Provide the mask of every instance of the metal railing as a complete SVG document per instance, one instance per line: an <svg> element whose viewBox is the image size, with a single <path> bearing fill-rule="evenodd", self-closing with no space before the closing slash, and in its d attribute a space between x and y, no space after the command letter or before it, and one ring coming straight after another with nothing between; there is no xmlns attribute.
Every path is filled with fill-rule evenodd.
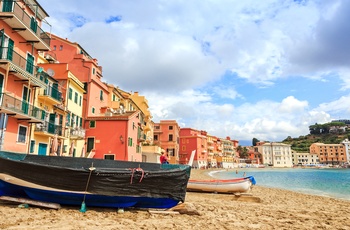
<svg viewBox="0 0 350 230"><path fill-rule="evenodd" d="M44 96L48 96L60 102L62 102L62 94L58 89L51 86L47 86L47 88L46 89L41 91L39 94L40 95Z"/></svg>
<svg viewBox="0 0 350 230"><path fill-rule="evenodd" d="M58 134L59 136L63 136L64 134L63 130L63 126L61 125L56 125L50 122L47 122L47 121L40 124L36 124L35 127L35 131L44 132L48 133L49 134Z"/></svg>
<svg viewBox="0 0 350 230"><path fill-rule="evenodd" d="M15 1L12 1L13 5L5 8L3 7L0 8L1 12L9 12L14 14L27 28L31 29L36 36L42 40L49 48L51 39L47 33L42 29L38 26L38 22L32 17L25 12L19 4ZM2 5L4 5L6 1L1 0Z"/></svg>
<svg viewBox="0 0 350 230"><path fill-rule="evenodd" d="M72 138L85 138L85 129L78 127L79 128L75 128L71 129L71 133L70 133Z"/></svg>
<svg viewBox="0 0 350 230"><path fill-rule="evenodd" d="M45 111L39 108L34 106L28 102L23 100L21 100L11 96L4 93L1 93L1 107L14 113L18 113L30 117L41 120L43 120L45 113Z"/></svg>
<svg viewBox="0 0 350 230"><path fill-rule="evenodd" d="M44 80L37 76L37 74L34 74L35 69L35 65L22 56L11 48L7 47L0 47L0 60L4 60L8 62L10 62L21 69L25 71L34 78L44 83L45 83Z"/></svg>

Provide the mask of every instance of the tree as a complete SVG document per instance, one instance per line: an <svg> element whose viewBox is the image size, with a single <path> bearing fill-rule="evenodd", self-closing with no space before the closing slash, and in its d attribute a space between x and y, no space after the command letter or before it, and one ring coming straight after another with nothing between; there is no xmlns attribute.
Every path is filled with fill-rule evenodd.
<svg viewBox="0 0 350 230"><path fill-rule="evenodd" d="M252 140L252 146L256 146L257 142L260 142L260 140L258 140L258 139L254 137Z"/></svg>

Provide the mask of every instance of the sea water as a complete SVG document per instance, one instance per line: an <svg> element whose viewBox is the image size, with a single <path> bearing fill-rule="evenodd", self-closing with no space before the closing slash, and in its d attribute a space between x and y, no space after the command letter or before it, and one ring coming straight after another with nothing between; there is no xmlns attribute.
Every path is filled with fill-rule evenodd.
<svg viewBox="0 0 350 230"><path fill-rule="evenodd" d="M220 170L212 172L212 176L216 178L225 179L247 176L254 176L255 179L258 185L267 187L284 189L309 194L318 195L342 199L350 200L350 169L331 169L325 168L321 169L307 168L283 168L279 169L275 168L240 168L236 170L232 169L227 171L225 170Z"/></svg>

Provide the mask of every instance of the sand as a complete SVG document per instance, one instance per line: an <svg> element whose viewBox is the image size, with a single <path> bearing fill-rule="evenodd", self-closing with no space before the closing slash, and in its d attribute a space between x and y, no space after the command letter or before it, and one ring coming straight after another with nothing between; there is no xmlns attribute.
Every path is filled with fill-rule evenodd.
<svg viewBox="0 0 350 230"><path fill-rule="evenodd" d="M350 229L350 201L339 200L325 197L301 194L284 190L254 186L248 197L256 199L237 200L236 196L229 194L199 193L187 192L185 204L180 205L190 211L194 209L194 214L173 214L178 212L151 213L147 210L125 209L123 214L114 209L94 208L88 208L87 212L83 213L79 211L80 207L68 207L64 206L58 210L30 206L26 208L21 208L15 203L0 201L0 229L75 229L101 229L105 230L114 229L228 229L341 229ZM192 170L191 178L199 179L208 177L206 170Z"/></svg>

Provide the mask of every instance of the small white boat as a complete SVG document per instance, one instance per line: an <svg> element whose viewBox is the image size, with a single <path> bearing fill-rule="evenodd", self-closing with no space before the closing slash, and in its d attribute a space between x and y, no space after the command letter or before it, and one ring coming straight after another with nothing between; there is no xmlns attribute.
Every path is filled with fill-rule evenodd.
<svg viewBox="0 0 350 230"><path fill-rule="evenodd" d="M189 180L187 186L187 191L213 192L220 193L242 193L247 192L251 189L252 185L256 184L256 182L253 176L249 176L249 177L221 180L217 179L209 180Z"/></svg>

